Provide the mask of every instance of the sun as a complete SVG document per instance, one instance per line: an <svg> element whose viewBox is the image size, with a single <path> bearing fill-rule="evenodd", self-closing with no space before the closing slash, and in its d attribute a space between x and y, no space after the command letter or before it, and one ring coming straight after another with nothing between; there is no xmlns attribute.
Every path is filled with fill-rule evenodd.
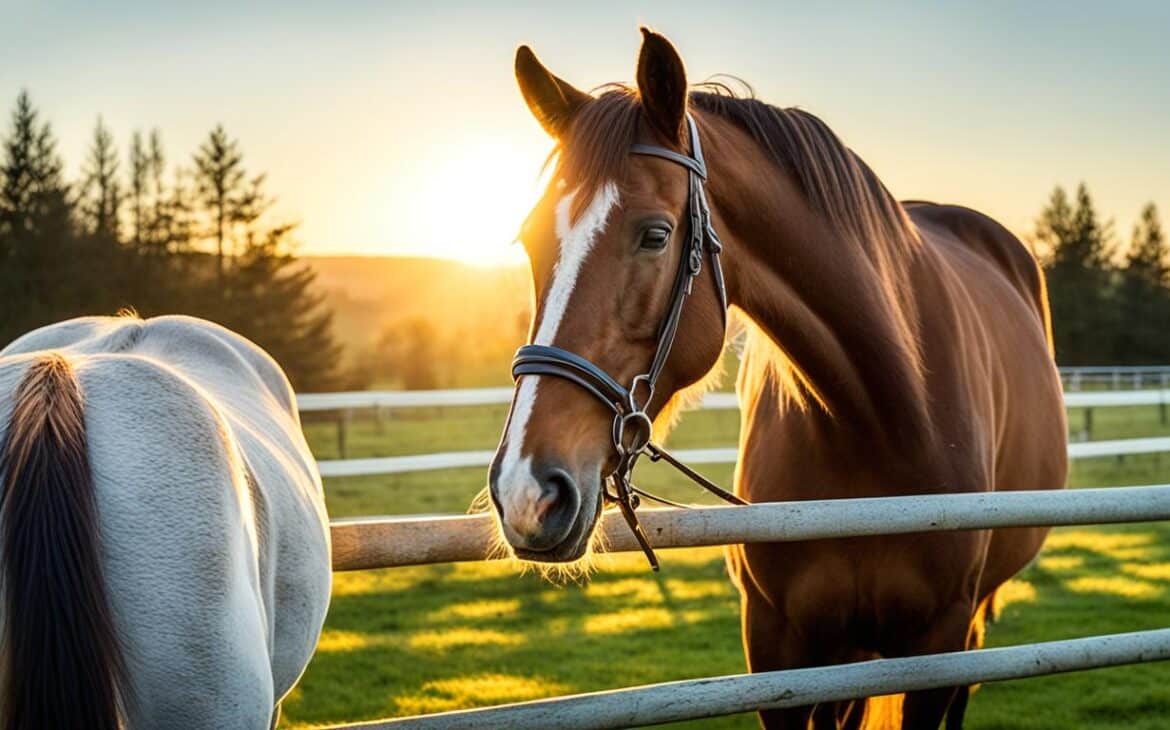
<svg viewBox="0 0 1170 730"><path fill-rule="evenodd" d="M439 159L432 161L411 180L411 188L404 193L410 202L403 210L395 235L413 253L434 257L447 258L478 265L494 265L516 263L523 260L523 249L514 243L520 226L539 197L542 181L538 178L544 153L501 140L479 140L454 146Z"/></svg>

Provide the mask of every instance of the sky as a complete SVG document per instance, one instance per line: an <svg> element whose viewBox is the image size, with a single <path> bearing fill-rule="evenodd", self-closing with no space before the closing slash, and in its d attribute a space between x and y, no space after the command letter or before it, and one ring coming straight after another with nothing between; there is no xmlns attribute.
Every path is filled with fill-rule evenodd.
<svg viewBox="0 0 1170 730"><path fill-rule="evenodd" d="M669 2L494 3L482 2L173 2L0 1L0 110L24 88L54 126L69 172L78 174L95 120L102 115L124 150L134 129L160 128L172 163L187 165L200 140L219 122L240 142L250 171L266 171L279 216L301 222L298 235L305 253L428 254L491 262L517 255L511 242L537 192L539 170L552 144L530 116L516 89L511 66L516 45L527 42L554 72L583 89L633 77L641 23L667 34L680 50L692 82L725 72L747 80L763 100L816 112L874 169L896 196L959 203L983 210L1019 234L1027 234L1053 186L1085 182L1124 240L1146 200L1170 208L1170 2L801 3L673 0Z"/></svg>

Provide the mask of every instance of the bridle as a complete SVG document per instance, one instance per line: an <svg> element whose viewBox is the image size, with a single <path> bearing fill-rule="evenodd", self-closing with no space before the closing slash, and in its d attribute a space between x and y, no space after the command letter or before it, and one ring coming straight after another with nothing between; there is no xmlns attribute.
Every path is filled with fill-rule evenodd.
<svg viewBox="0 0 1170 730"><path fill-rule="evenodd" d="M531 344L520 347L513 361L512 374L516 380L525 375L548 375L564 379L576 384L605 404L615 414L612 429L613 446L619 458L616 469L607 479L614 490L604 489L605 499L617 505L655 571L659 569L658 561L635 512L640 503L639 495L672 506L686 506L650 494L632 484L631 475L638 458L645 453L654 461L663 460L706 489L732 504L746 504L740 498L718 486L680 462L652 440L653 421L646 411L653 398L656 385L667 361L677 334L684 305L702 268L704 252L708 257L726 328L727 296L719 256L723 247L712 225L710 210L704 188L707 173L697 127L689 113L686 117L691 152L689 156L660 146L637 143L631 146L630 154L660 157L688 169L688 204L689 238L680 258L667 313L658 330L656 350L647 370L633 378L628 388L620 384L605 371L587 359L559 347Z"/></svg>

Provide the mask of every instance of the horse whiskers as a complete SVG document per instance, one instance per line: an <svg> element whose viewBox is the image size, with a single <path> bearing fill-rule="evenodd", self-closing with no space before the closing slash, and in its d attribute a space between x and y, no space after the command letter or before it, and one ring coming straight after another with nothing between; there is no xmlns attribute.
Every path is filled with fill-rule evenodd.
<svg viewBox="0 0 1170 730"><path fill-rule="evenodd" d="M514 559L511 547L507 542L492 504L489 487L485 486L474 496L467 509L467 514L471 515L480 514L489 514L493 516L493 526L488 537L488 545L484 558L486 560L501 560Z"/></svg>
<svg viewBox="0 0 1170 730"><path fill-rule="evenodd" d="M466 513L470 515L491 512L492 510L492 503L490 495L490 487L485 485L475 496L469 504Z"/></svg>
<svg viewBox="0 0 1170 730"><path fill-rule="evenodd" d="M574 561L562 563L555 563L528 561L523 560L519 561L525 572L532 571L538 573L542 579L554 584L563 585L571 582L578 583L587 583L596 569L595 552L592 540L583 555Z"/></svg>

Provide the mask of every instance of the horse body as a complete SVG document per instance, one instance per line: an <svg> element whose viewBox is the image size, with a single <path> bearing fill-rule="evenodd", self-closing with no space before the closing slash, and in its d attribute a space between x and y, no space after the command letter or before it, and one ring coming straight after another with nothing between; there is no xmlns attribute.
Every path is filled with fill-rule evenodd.
<svg viewBox="0 0 1170 730"><path fill-rule="evenodd" d="M300 676L315 646L327 608L331 578L328 528L320 482L302 434L290 386L276 363L252 343L214 324L183 317L166 317L143 321L133 318L82 318L43 328L18 339L0 353L0 436L10 423L14 393L28 373L53 357L66 364L83 400L84 432L98 526L100 562L125 676L118 701L127 727L267 727L276 723L278 703ZM26 484L8 488L48 489L50 485ZM11 671L36 671L38 667L11 667Z"/></svg>
<svg viewBox="0 0 1170 730"><path fill-rule="evenodd" d="M736 491L751 502L897 495L901 494L1061 488L1066 477L1065 426L1059 379L1046 341L1047 310L1042 281L1030 253L1012 236L988 218L962 208L917 203L907 208L923 245L911 270L921 324L919 341L927 409L926 432L889 439L868 429L868 423L840 420L822 408L798 404L778 372L751 359L775 366L772 341L749 343L737 390L744 405ZM751 670L758 671L972 648L982 637L981 621L996 589L1033 559L1047 532L1045 528L890 536L729 548L729 567L742 593L744 642ZM955 692L950 689L909 694L903 708L905 727L937 727ZM834 726L840 718L862 716L846 704L821 717L810 708L763 713L768 727ZM754 318L762 330L751 337L768 338L766 308L758 308ZM813 388L823 375L812 373ZM882 408L899 408L895 400Z"/></svg>
<svg viewBox="0 0 1170 730"><path fill-rule="evenodd" d="M749 502L1061 488L1066 476L1066 426L1060 384L1052 356L1043 278L1033 258L1017 239L988 217L957 206L897 202L869 167L818 118L799 109L782 109L720 89L691 92L680 57L665 38L645 29L635 88L618 86L592 97L550 73L526 47L517 51L516 70L522 92L535 117L557 141L559 156L552 183L522 230L534 281L533 349L575 369L525 367L489 481L503 536L521 558L562 563L585 555L603 504L603 484L615 479L629 441L589 386L603 378L629 389L657 358L659 333L677 323L673 346L643 412L664 422L717 365L723 344L724 298L749 322L750 332L738 382L743 417L735 491ZM994 592L1038 553L1046 528L950 532L730 547L727 562L742 595L744 646L751 671L960 650L978 645ZM967 687L908 693L896 720L906 730L961 726ZM865 701L760 713L766 727L860 727L871 704ZM722 280L687 243L702 220L704 194L721 248ZM689 118L697 125L706 163L702 195L695 195L693 155ZM675 324L669 319L680 265L690 263L685 311ZM675 151L675 159L640 155L649 146Z"/></svg>

